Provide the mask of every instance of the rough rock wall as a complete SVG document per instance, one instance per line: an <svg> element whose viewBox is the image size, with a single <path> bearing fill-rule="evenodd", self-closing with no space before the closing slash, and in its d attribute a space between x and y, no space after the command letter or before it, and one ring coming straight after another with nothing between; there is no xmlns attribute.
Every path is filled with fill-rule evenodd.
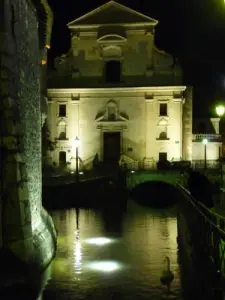
<svg viewBox="0 0 225 300"><path fill-rule="evenodd" d="M43 267L51 260L54 254L56 245L55 240L55 230L51 220L42 208L41 201L42 182L41 161L41 119L40 96L40 56L37 18L35 9L29 0L4 0L0 5L3 10L3 17L4 21L0 23L0 95L1 161L1 212L2 244L4 248L9 249L22 261L35 263Z"/></svg>
<svg viewBox="0 0 225 300"><path fill-rule="evenodd" d="M183 159L191 161L192 159L192 106L193 98L192 100L193 94L193 88L190 86L188 86L184 94L185 100L185 102L183 106Z"/></svg>
<svg viewBox="0 0 225 300"><path fill-rule="evenodd" d="M40 102L40 59L38 35L38 25L35 11L32 5L29 5L29 1L22 0L24 1L14 1L15 5L15 11L19 13L17 23L19 26L16 32L16 42L18 57L17 70L18 78L20 78L19 91L19 99L18 103L20 111L20 115L22 126L24 130L23 135L24 154L26 163L26 169L28 177L28 185L29 199L31 208L32 226L33 227L40 213L41 205L41 183L42 179L41 172L41 125Z"/></svg>

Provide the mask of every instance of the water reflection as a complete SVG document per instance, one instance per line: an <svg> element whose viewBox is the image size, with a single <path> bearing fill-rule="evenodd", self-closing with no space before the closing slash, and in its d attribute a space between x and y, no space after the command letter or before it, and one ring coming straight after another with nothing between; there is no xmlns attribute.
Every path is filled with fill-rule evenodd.
<svg viewBox="0 0 225 300"><path fill-rule="evenodd" d="M81 299L128 299L133 300L156 299L168 299L167 291L160 281L161 272L164 268L165 257L169 256L171 264L171 270L174 274L174 280L172 284L170 298L179 300L202 299L200 295L195 295L198 290L197 279L189 269L189 262L185 261L184 255L178 255L176 209L154 210L142 207L129 200L126 212L99 211L80 209L73 209L62 211L53 211L52 215L58 231L58 248L56 257L51 265L42 278L33 276L29 279L31 284L29 288L24 287L15 287L10 291L15 297L1 297L1 299L20 299L39 300L60 299L64 300ZM18 296L20 292L22 299ZM182 262L182 268L179 267Z"/></svg>
<svg viewBox="0 0 225 300"><path fill-rule="evenodd" d="M126 212L110 211L78 210L74 209L63 211L53 211L52 215L59 233L58 242L58 252L52 266L52 278L44 292L44 299L51 299L57 295L57 299L114 299L156 299L160 299L167 293L160 283L160 276L164 266L164 259L167 254L170 258L172 271L176 275L172 287L172 292L178 299L182 299L180 284L180 272L177 260L177 245L176 238L177 234L176 211L172 210L158 211L150 210L129 202Z"/></svg>

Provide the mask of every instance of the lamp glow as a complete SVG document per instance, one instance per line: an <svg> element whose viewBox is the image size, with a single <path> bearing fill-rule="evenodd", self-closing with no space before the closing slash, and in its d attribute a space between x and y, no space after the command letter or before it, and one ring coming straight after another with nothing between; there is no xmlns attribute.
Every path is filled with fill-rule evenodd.
<svg viewBox="0 0 225 300"><path fill-rule="evenodd" d="M202 142L205 146L208 142L208 139L204 138L202 141Z"/></svg>
<svg viewBox="0 0 225 300"><path fill-rule="evenodd" d="M112 242L112 240L108 238L100 237L96 238L93 238L86 240L86 243L91 244L97 245L99 246L108 244Z"/></svg>
<svg viewBox="0 0 225 300"><path fill-rule="evenodd" d="M73 141L75 147L78 148L80 145L80 141L78 137L76 137Z"/></svg>
<svg viewBox="0 0 225 300"><path fill-rule="evenodd" d="M216 112L219 117L222 117L224 115L225 111L225 107L221 105L220 105L216 107Z"/></svg>
<svg viewBox="0 0 225 300"><path fill-rule="evenodd" d="M94 262L89 264L89 268L93 270L97 270L98 271L110 273L111 272L118 271L116 270L120 269L120 267L119 263L112 261L102 261L97 262Z"/></svg>

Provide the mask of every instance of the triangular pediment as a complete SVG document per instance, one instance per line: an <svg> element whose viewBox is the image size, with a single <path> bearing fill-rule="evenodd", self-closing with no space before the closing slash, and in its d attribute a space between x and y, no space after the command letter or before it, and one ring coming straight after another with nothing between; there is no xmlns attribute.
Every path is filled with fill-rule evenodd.
<svg viewBox="0 0 225 300"><path fill-rule="evenodd" d="M157 25L158 21L147 16L134 10L129 8L114 1L110 1L105 4L82 16L67 24L69 28L74 28L82 26L92 25L96 25L119 24L124 24L129 23L127 24L138 23L146 23L146 25Z"/></svg>
<svg viewBox="0 0 225 300"><path fill-rule="evenodd" d="M105 116L103 112L102 114L98 115L95 120L97 122L105 122L103 123L108 122L122 122L129 121L129 118L127 116L119 115L118 114L118 119L117 119L114 121L110 121L106 119L105 120Z"/></svg>

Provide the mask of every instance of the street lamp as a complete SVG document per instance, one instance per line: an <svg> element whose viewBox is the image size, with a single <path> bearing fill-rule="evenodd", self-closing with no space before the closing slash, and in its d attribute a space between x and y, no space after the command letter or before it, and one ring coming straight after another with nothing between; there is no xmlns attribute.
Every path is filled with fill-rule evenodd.
<svg viewBox="0 0 225 300"><path fill-rule="evenodd" d="M208 169L207 168L207 152L206 154L207 151L206 146L207 148L208 139L204 138L202 141L202 142L204 145L204 170Z"/></svg>
<svg viewBox="0 0 225 300"><path fill-rule="evenodd" d="M220 145L219 147L219 156L220 172L221 180L223 183L223 169L221 155L222 157L222 150ZM217 115L221 118L224 115L225 111L225 107L222 105L220 105L216 107L216 111Z"/></svg>
<svg viewBox="0 0 225 300"><path fill-rule="evenodd" d="M220 117L222 117L224 115L225 111L225 107L222 105L218 105L220 106L216 106L216 114Z"/></svg>
<svg viewBox="0 0 225 300"><path fill-rule="evenodd" d="M79 180L79 167L78 162L79 158L79 154L78 152L80 144L80 141L78 137L76 137L74 141L74 144L76 148L76 174L75 172L76 177L76 181L78 184Z"/></svg>

